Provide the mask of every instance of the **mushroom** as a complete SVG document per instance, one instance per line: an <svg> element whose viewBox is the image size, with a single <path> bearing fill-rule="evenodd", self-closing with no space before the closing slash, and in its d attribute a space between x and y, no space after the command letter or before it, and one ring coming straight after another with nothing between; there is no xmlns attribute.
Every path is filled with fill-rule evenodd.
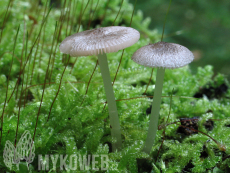
<svg viewBox="0 0 230 173"><path fill-rule="evenodd" d="M106 53L115 52L119 50L123 49L132 45L138 41L140 37L140 33L136 30L132 28L128 27L116 26L111 26L109 27L104 27L96 29L88 30L78 33L72 35L63 40L59 48L62 53L69 54L74 57L81 56L97 55L102 76L108 105L110 123L111 127L111 136L117 140L112 145L113 151L121 149L121 136L119 119L113 89L110 76L107 59Z"/></svg>
<svg viewBox="0 0 230 173"><path fill-rule="evenodd" d="M155 139L158 125L159 114L162 92L163 84L165 69L166 68L172 69L182 67L188 64L193 61L194 57L192 52L190 50L183 46L178 44L172 43L162 42L158 42L154 44L147 45L139 49L133 54L132 59L132 60L141 65L143 65L149 67L158 67L157 71L155 87L154 96L152 104L149 127L145 144L143 151L147 153L150 153L152 147Z"/></svg>

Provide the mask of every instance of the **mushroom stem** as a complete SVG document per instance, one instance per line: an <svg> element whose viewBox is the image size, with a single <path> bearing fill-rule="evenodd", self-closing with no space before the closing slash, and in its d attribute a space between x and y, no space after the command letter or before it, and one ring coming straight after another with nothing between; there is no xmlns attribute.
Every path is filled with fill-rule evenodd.
<svg viewBox="0 0 230 173"><path fill-rule="evenodd" d="M111 133L112 137L116 139L116 143L112 143L112 149L113 151L122 149L121 148L121 136L119 119L117 109L115 98L112 85L109 69L107 59L107 57L105 53L101 54L98 54L98 59L100 68L105 90L107 102L108 104L109 116L111 128Z"/></svg>
<svg viewBox="0 0 230 173"><path fill-rule="evenodd" d="M159 112L160 108L162 92L164 78L165 70L164 68L159 68L158 67L157 72L155 87L154 95L153 99L151 112L150 119L149 127L145 144L143 151L149 154L153 145L156 135L156 134L158 127Z"/></svg>

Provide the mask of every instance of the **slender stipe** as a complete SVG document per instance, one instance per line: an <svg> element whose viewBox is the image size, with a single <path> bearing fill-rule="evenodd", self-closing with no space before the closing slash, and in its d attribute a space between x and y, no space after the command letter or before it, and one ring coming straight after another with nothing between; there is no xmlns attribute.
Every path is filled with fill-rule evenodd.
<svg viewBox="0 0 230 173"><path fill-rule="evenodd" d="M118 67L116 71L114 79L112 85L113 86L115 82L119 69L121 64L124 52L124 48L122 51L122 53L119 63ZM135 3L131 18L130 24L129 27L131 27L133 17L136 5L137 0L135 2ZM105 104L102 111L104 111L105 108L107 103L105 103ZM114 23L116 19L117 18L115 18ZM123 1L122 2L123 4ZM121 10L121 7L120 8ZM119 11L120 13L120 10ZM118 14L117 15L118 17Z"/></svg>

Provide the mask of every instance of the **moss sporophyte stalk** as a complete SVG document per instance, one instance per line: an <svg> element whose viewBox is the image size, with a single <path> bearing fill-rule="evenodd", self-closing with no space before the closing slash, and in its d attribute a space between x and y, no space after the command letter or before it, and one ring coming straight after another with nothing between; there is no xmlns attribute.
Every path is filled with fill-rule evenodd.
<svg viewBox="0 0 230 173"><path fill-rule="evenodd" d="M228 82L225 75L218 73L214 73L214 68L209 65L197 68L197 72L191 72L190 66L184 65L193 60L191 52L184 47L178 44L159 41L162 33L156 29L148 29L152 19L143 17L143 13L126 0L90 0L86 1L70 0L59 0L51 6L52 1L38 0L31 1L25 0L0 0L0 9L0 76L0 172L79 172L135 172L229 172L229 150L230 118L229 99L230 95ZM181 68L169 69L162 68L153 69L138 64L142 56L149 65L166 63L169 68L175 68L171 66L183 58ZM187 25L182 24L176 28L167 28L167 36ZM79 47L82 53L85 47L92 52L79 55L73 51ZM139 54L136 58L137 63L130 59L140 51L144 49L150 50L150 54L145 51ZM186 35L175 35L177 36L164 38L172 41L175 37L183 40ZM151 118L154 111L158 116L158 123ZM164 2L151 1L155 6L160 7ZM68 47L63 51L62 43L66 38ZM108 168L104 163L100 156L107 158ZM74 41L82 37L84 41L80 44ZM162 59L162 55L174 58L172 60ZM147 61L157 56L156 62L151 63ZM108 32L112 27L118 30ZM92 41L93 36L97 36L97 40ZM158 113L156 109L156 99L158 103ZM172 9L171 16L176 15ZM185 45L192 50L189 43ZM28 157L29 149L32 157ZM100 32L105 35L99 37ZM185 61L186 56L191 58ZM96 67L98 61L100 68ZM158 87L164 83L163 88ZM178 3L172 3L178 7ZM157 127L160 129L150 130ZM184 56L186 52L190 55ZM74 164L77 157L75 169ZM83 36L88 35L87 39ZM18 152L14 151L16 147Z"/></svg>

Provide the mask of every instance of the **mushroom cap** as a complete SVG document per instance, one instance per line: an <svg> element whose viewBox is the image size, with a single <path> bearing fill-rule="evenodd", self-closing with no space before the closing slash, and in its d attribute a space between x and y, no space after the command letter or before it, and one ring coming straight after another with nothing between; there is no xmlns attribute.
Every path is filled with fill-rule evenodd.
<svg viewBox="0 0 230 173"><path fill-rule="evenodd" d="M154 44L145 45L147 46L142 47L135 52L132 57L132 60L141 65L143 65L149 67L153 67L172 68L177 68L182 67L188 64L193 61L194 57L193 53L190 50L183 46L175 43L159 42L158 42Z"/></svg>
<svg viewBox="0 0 230 173"><path fill-rule="evenodd" d="M140 37L140 33L136 30L130 27L116 26L112 26L108 27L104 27L96 29L88 30L78 33L69 36L63 40L59 48L62 53L69 54L72 56L83 56L96 55L104 53L116 52L119 50L123 49L132 45L138 41Z"/></svg>

